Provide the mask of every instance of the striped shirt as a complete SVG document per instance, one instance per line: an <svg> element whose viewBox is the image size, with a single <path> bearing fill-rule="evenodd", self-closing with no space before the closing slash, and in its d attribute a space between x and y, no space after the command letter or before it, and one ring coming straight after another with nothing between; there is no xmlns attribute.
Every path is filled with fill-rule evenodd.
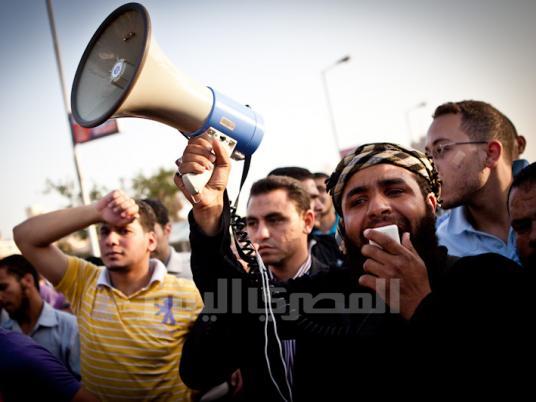
<svg viewBox="0 0 536 402"><path fill-rule="evenodd" d="M164 265L157 260L151 260L152 278L147 286L128 296L111 285L107 270L75 257L69 257L68 268L57 289L65 294L72 304L72 308L78 319L81 349L81 374L84 385L104 401L138 400L187 401L191 400L191 393L179 377L178 368L185 336L202 308L202 300L193 282L185 279L179 279L167 274Z"/></svg>
<svg viewBox="0 0 536 402"><path fill-rule="evenodd" d="M293 386L294 363L294 359L296 351L296 339L282 339L283 358L286 366L287 374L287 378L291 387ZM309 252L308 257L304 264L300 267L292 279L295 279L308 274L311 268L312 262L312 255L310 251L316 242L313 240L309 246Z"/></svg>

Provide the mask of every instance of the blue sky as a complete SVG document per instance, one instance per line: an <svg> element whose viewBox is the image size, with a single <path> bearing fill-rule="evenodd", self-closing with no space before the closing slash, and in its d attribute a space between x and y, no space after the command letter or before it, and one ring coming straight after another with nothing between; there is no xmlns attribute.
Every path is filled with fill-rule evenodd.
<svg viewBox="0 0 536 402"><path fill-rule="evenodd" d="M536 160L536 139L531 132L536 125L536 73L535 25L536 2L529 0L374 1L318 0L259 1L217 0L175 1L149 0L143 2L151 16L154 37L173 63L192 78L252 107L263 115L266 125L265 138L254 157L248 184L278 166L294 164L316 171L333 169L338 160L321 81L321 71L343 56L351 54L351 61L329 70L328 79L340 145L344 147L378 140L408 143L410 134L406 120L410 121L411 134L416 138L427 130L434 107L448 100L479 99L492 103L510 117L529 142L526 159ZM0 212L0 233L6 238L11 238L11 228L25 218L25 207L37 204L48 210L62 207L61 198L43 193L46 180L75 180L72 151L44 0L3 1L0 18L1 86L0 110L3 125L0 137L0 186L3 194ZM161 167L171 167L185 146L185 140L174 130L154 122L135 119L121 119L120 134L79 146L80 163L87 181L111 188L119 186L121 178L129 179L139 172L149 174ZM53 0L66 85L69 93L80 57L93 33L108 14L124 2L116 1ZM235 189L240 171L235 169L231 188ZM426 107L413 108L425 100Z"/></svg>

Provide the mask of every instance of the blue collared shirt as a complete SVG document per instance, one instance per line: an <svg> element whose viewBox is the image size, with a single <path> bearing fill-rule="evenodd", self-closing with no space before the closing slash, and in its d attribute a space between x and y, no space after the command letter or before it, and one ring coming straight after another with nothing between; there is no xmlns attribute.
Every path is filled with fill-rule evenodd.
<svg viewBox="0 0 536 402"><path fill-rule="evenodd" d="M502 255L518 263L520 263L516 248L516 240L515 233L511 227L509 228L508 241L507 243L495 236L475 229L466 218L464 206L459 206L448 211L437 220L436 227L436 231L440 245L447 247L450 255L457 256L469 256L492 252Z"/></svg>
<svg viewBox="0 0 536 402"><path fill-rule="evenodd" d="M37 343L46 348L68 368L68 369L80 379L80 352L79 335L77 321L74 315L55 309L47 303L43 301L43 308L35 326L28 335ZM23 333L18 323L14 319L9 319L2 323L1 327L5 329Z"/></svg>

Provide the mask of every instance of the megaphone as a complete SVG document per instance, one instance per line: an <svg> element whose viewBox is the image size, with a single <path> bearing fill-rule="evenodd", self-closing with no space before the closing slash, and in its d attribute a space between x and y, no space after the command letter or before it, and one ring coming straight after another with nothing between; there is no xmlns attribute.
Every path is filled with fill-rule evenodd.
<svg viewBox="0 0 536 402"><path fill-rule="evenodd" d="M154 120L176 128L188 138L203 135L221 141L233 159L240 160L254 153L262 139L264 131L262 117L250 108L235 101L211 88L199 84L174 67L151 36L151 25L148 11L139 3L128 3L114 10L98 28L86 48L77 69L71 94L71 107L74 118L82 127L95 127L110 118L136 117ZM183 181L192 195L199 193L211 176L211 170L199 175L183 175Z"/></svg>

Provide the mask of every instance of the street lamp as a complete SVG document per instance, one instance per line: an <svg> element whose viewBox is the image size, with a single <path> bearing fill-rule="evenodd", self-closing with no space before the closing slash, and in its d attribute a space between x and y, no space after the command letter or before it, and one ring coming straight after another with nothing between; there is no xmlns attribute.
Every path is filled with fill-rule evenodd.
<svg viewBox="0 0 536 402"><path fill-rule="evenodd" d="M405 116L409 139L409 143L410 147L413 141L413 133L410 118L410 113L413 111L427 106L427 102L425 101L421 101L413 106L406 110Z"/></svg>
<svg viewBox="0 0 536 402"><path fill-rule="evenodd" d="M347 62L350 60L350 56L346 55L329 66L324 69L321 73L322 79L328 110L328 114L329 114L332 131L335 143L337 150L337 155L341 150L338 138L335 121L334 119L333 110L330 98L329 90L327 82L327 72L335 67L339 65Z"/></svg>
<svg viewBox="0 0 536 402"><path fill-rule="evenodd" d="M64 106L69 127L72 129L71 121L68 116L70 115L67 93L64 80L62 63L61 60L53 11L52 6L52 0L47 0L47 11L49 19L56 61L63 98ZM78 151L78 145L73 141L73 154L75 167L82 199L83 205L89 205L90 201L89 194L86 188L79 162ZM89 236L91 253L93 256L100 257L100 250L97 233L95 225L91 225L87 228Z"/></svg>

